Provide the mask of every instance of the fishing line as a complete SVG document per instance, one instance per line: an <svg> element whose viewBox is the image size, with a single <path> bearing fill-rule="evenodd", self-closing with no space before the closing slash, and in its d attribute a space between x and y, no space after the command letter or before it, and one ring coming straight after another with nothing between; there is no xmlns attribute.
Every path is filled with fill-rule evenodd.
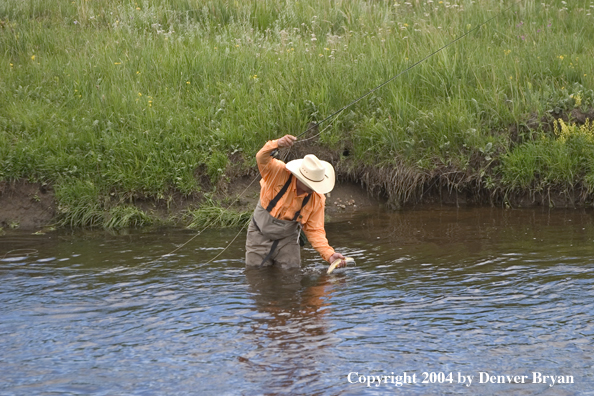
<svg viewBox="0 0 594 396"><path fill-rule="evenodd" d="M172 255L176 252L184 247L198 236L202 234L207 228L217 220L218 221L222 216L224 212L222 210L218 217L216 217L208 222L206 226L187 241L169 253L161 256L159 259L167 257ZM228 210L235 202L239 200L239 199L252 185L256 181L257 181L260 176L258 174L248 185L237 197L225 210ZM152 261L146 264L149 264L158 260L157 258L156 260ZM231 243L238 237L236 236ZM245 224L242 229L245 228ZM217 255L215 258L219 256Z"/></svg>
<svg viewBox="0 0 594 396"><path fill-rule="evenodd" d="M478 25L472 29L424 57L424 58L416 62L404 70L377 86L341 108L319 122L314 123L304 132L295 137L299 137L310 131L312 129L323 123L332 117L339 114L343 111L357 103L369 95L378 90L400 76L406 73L421 63L425 61L466 36L488 23L513 7L515 3L504 9L489 19Z"/></svg>
<svg viewBox="0 0 594 396"><path fill-rule="evenodd" d="M521 0L518 0L508 7L502 10L492 17L483 22L439 48L392 77L357 98L341 108L337 110L319 122L314 122L303 132L295 137L298 138L324 123L333 117L338 117L343 111L359 102L366 97L380 89L394 80L440 52L495 19L505 12L509 10ZM222 216L223 211L219 216L211 221L200 231L186 242L175 249L171 252L162 256L158 259L152 261L147 264L149 264L158 260L169 256L181 249L207 229L212 224ZM207 263L208 264L212 262L227 250L245 228L248 224L247 222L233 239L223 250ZM248 186L227 208L227 210L244 194L253 183L262 176L257 175ZM312 137L294 142L296 143L306 141L314 138L320 135L328 128L333 125L330 123L326 128ZM283 159L284 162L290 151L290 147Z"/></svg>
<svg viewBox="0 0 594 396"><path fill-rule="evenodd" d="M4 255L1 260L12 257L22 257L24 254L27 258L29 255L33 255L38 254L38 249L28 248L23 248L21 249L15 249L11 250L4 254ZM18 252L20 253L15 253Z"/></svg>
<svg viewBox="0 0 594 396"><path fill-rule="evenodd" d="M173 254L184 247L202 233L216 221L218 221L223 214L223 212L221 212L218 217L216 217L208 222L206 226L187 241L181 245L177 247L171 252L161 256L159 259L167 257ZM227 210L239 200L252 185L255 182L261 177L259 173L248 185L225 210ZM294 142L296 143L300 143L308 141L313 139L319 136L329 128L332 126L332 122L326 127L316 134L310 137ZM206 264L210 263L220 256L237 238L239 234L244 230L248 223L246 223L239 232L233 239L226 248L225 248L216 256ZM285 154L282 160L284 163L288 156L292 147L291 146ZM157 260L152 261L146 264L149 264ZM303 133L299 135L300 137Z"/></svg>

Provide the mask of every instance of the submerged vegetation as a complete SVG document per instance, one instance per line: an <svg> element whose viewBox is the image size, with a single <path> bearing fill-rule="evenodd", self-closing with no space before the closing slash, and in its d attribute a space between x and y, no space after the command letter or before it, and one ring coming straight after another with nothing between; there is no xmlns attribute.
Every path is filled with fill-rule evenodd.
<svg viewBox="0 0 594 396"><path fill-rule="evenodd" d="M318 121L511 5L498 0L325 1L137 0L0 1L0 181L23 179L53 186L58 204L59 224L75 226L129 226L150 224L155 219L133 205L139 198L167 202L173 194L197 197L212 191L232 177L253 172L255 153L267 139L303 132L311 122ZM483 190L502 194L547 191L580 191L584 203L594 194L592 123L584 124L594 105L594 26L594 1L525 0L340 114L321 134L315 143L340 154L336 164L344 176L376 171L369 182L381 187L393 201L406 202L431 186ZM213 208L210 202L199 212L189 212L193 224Z"/></svg>

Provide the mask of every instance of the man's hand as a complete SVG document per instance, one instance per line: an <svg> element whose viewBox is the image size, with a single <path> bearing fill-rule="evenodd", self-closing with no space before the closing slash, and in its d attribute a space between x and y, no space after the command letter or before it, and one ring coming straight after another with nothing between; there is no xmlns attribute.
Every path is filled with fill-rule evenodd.
<svg viewBox="0 0 594 396"><path fill-rule="evenodd" d="M342 259L341 263L337 266L337 268L341 268L346 266L346 263L345 258L342 254L335 252L328 260L328 261L331 265L335 260L340 259Z"/></svg>
<svg viewBox="0 0 594 396"><path fill-rule="evenodd" d="M286 147L290 147L294 144L297 139L296 137L286 134L288 135L283 136L282 138L278 139L277 143L279 148Z"/></svg>

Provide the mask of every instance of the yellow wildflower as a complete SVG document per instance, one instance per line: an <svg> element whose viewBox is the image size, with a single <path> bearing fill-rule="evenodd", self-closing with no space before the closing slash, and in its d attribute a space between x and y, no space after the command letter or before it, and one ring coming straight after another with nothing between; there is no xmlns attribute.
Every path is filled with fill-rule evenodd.
<svg viewBox="0 0 594 396"><path fill-rule="evenodd" d="M140 97L143 95L139 92L138 95Z"/></svg>
<svg viewBox="0 0 594 396"><path fill-rule="evenodd" d="M190 81L187 81L186 84L189 85L190 83Z"/></svg>
<svg viewBox="0 0 594 396"><path fill-rule="evenodd" d="M31 60L35 60L35 57L37 56L33 55L31 56Z"/></svg>
<svg viewBox="0 0 594 396"><path fill-rule="evenodd" d="M554 122L554 132L560 142L565 142L573 137L571 136L581 136L586 138L590 142L594 141L594 125L587 120L585 124L580 126L573 124L567 124L561 119L559 119Z"/></svg>
<svg viewBox="0 0 594 396"><path fill-rule="evenodd" d="M119 65L122 63L120 62L115 62L114 65Z"/></svg>

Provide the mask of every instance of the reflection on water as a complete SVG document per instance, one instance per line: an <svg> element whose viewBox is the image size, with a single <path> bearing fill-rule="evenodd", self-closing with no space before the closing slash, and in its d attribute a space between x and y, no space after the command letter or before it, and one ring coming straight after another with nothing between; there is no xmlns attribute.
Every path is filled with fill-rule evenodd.
<svg viewBox="0 0 594 396"><path fill-rule="evenodd" d="M325 390L319 380L320 363L332 358L331 347L336 343L337 339L328 328L329 324L326 317L331 315L331 300L333 289L337 286L326 279L320 280L302 276L300 272L280 271L273 269L246 269L246 278L249 285L249 293L259 314L242 333L245 342L255 347L244 356L237 357L239 361L245 364L246 379L257 387L261 384L263 373L266 373L268 386L272 389L281 389L289 393L298 393L304 384L321 384L310 387L308 393Z"/></svg>
<svg viewBox="0 0 594 396"><path fill-rule="evenodd" d="M189 239L193 233L181 230L158 230L115 235L102 232L67 234L52 233L42 236L11 234L0 238L0 394L310 394L377 394L398 391L408 394L586 394L594 388L592 369L594 325L591 319L594 306L594 212L582 210L526 210L426 208L395 213L372 213L348 217L327 226L329 238L337 250L356 259L356 265L327 276L324 265L311 248L305 251L302 271L244 270L242 243L236 242L215 263L207 263L233 239L236 231L209 231L171 257L156 260ZM398 389L390 383L376 387L358 383L359 375L400 375L404 372L414 374L417 382ZM479 383L479 374L528 376L527 384ZM574 384L533 384L532 372L573 378ZM453 382L422 383L424 373L453 373ZM458 383L459 375L474 377L471 387Z"/></svg>

